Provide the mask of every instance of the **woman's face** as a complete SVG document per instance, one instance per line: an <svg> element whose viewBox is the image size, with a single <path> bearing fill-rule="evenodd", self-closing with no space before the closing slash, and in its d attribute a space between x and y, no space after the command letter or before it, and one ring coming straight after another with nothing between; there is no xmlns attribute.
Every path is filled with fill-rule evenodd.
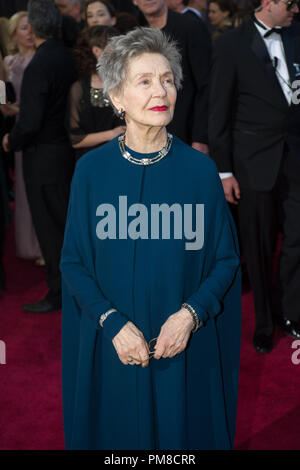
<svg viewBox="0 0 300 470"><path fill-rule="evenodd" d="M87 23L89 27L97 25L114 26L116 22L116 18L111 16L106 6L100 1L98 1L91 3L87 8Z"/></svg>
<svg viewBox="0 0 300 470"><path fill-rule="evenodd" d="M160 54L156 53L143 53L143 54L130 60L127 69L126 79L121 94L115 98L111 97L114 104L117 109L122 108L126 114L126 125L133 123L138 125L150 127L162 127L168 125L173 117L177 94L176 88L174 82L174 77L168 60Z"/></svg>
<svg viewBox="0 0 300 470"><path fill-rule="evenodd" d="M210 23L214 26L222 26L226 19L228 18L229 12L225 12L221 10L217 3L211 2L209 5L209 10L208 14L210 21Z"/></svg>
<svg viewBox="0 0 300 470"><path fill-rule="evenodd" d="M17 42L18 48L22 47L26 48L30 48L34 47L34 39L32 34L29 30L28 20L28 16L23 16L25 17L22 17L18 24L17 28L14 35L14 40Z"/></svg>

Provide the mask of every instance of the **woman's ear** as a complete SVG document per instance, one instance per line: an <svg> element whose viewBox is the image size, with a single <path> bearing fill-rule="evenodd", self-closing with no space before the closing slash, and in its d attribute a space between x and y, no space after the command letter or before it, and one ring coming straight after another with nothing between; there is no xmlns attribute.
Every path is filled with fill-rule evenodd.
<svg viewBox="0 0 300 470"><path fill-rule="evenodd" d="M102 49L100 47L96 46L92 46L92 52L96 59L100 59L98 58L100 57L102 53Z"/></svg>
<svg viewBox="0 0 300 470"><path fill-rule="evenodd" d="M116 109L117 110L123 109L122 106L121 101L119 97L119 96L114 93L110 93L109 96L111 101L113 105Z"/></svg>
<svg viewBox="0 0 300 470"><path fill-rule="evenodd" d="M116 17L112 17L112 22L111 26L115 26L117 21L117 18Z"/></svg>

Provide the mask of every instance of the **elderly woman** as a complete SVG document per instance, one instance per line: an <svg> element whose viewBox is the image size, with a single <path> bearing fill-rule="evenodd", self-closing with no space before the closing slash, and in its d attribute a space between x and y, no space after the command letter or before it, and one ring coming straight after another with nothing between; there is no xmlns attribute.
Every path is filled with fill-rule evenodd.
<svg viewBox="0 0 300 470"><path fill-rule="evenodd" d="M240 290L239 257L235 232L223 193L216 166L210 159L167 133L166 128L173 116L177 90L180 86L182 77L179 52L160 30L143 28L110 39L99 61L99 69L105 90L118 113L127 123L126 133L81 158L78 162L73 181L61 266L63 281L63 393L65 438L67 449L229 449L233 447L237 397L240 339Z"/></svg>

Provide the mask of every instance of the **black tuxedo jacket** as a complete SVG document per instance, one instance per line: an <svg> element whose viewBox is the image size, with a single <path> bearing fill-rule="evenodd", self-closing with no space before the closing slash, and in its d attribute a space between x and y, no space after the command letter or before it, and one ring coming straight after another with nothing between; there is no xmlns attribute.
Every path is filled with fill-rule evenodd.
<svg viewBox="0 0 300 470"><path fill-rule="evenodd" d="M66 147L70 146L68 134L65 123L68 94L72 84L77 78L77 74L72 53L60 40L50 39L43 43L37 50L33 58L25 70L21 89L20 112L18 119L9 136L9 145L12 150L25 150L23 161L24 176L27 180L32 177L35 182L38 178L40 182L49 183L68 180L73 169L73 159Z"/></svg>
<svg viewBox="0 0 300 470"><path fill-rule="evenodd" d="M201 13L201 17L196 14L193 10L188 10L182 14L189 18L195 19L203 24L207 29L209 32L211 29L211 25L208 18L207 11Z"/></svg>
<svg viewBox="0 0 300 470"><path fill-rule="evenodd" d="M264 42L251 18L236 29L223 35L216 41L213 54L213 59L210 92L209 121L209 141L211 156L216 162L220 172L233 172L241 187L269 191L275 183L278 173L285 146L287 144L300 163L300 105L289 105L278 81L274 67ZM296 23L282 31L282 37L291 83L300 78L297 73L298 68L296 64L300 64L300 27Z"/></svg>

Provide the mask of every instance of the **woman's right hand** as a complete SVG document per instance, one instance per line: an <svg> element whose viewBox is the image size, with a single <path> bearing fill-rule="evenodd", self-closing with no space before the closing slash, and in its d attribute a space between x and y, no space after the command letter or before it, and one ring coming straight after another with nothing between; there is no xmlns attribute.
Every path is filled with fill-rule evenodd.
<svg viewBox="0 0 300 470"><path fill-rule="evenodd" d="M133 323L129 321L124 326L115 337L114 337L112 341L120 360L124 365L142 365L142 367L147 367L149 364L149 350L147 342L144 338L143 334ZM132 358L134 359L130 362L128 361Z"/></svg>
<svg viewBox="0 0 300 470"><path fill-rule="evenodd" d="M111 130L111 140L120 135L121 134L125 133L126 129L126 126L119 126Z"/></svg>

